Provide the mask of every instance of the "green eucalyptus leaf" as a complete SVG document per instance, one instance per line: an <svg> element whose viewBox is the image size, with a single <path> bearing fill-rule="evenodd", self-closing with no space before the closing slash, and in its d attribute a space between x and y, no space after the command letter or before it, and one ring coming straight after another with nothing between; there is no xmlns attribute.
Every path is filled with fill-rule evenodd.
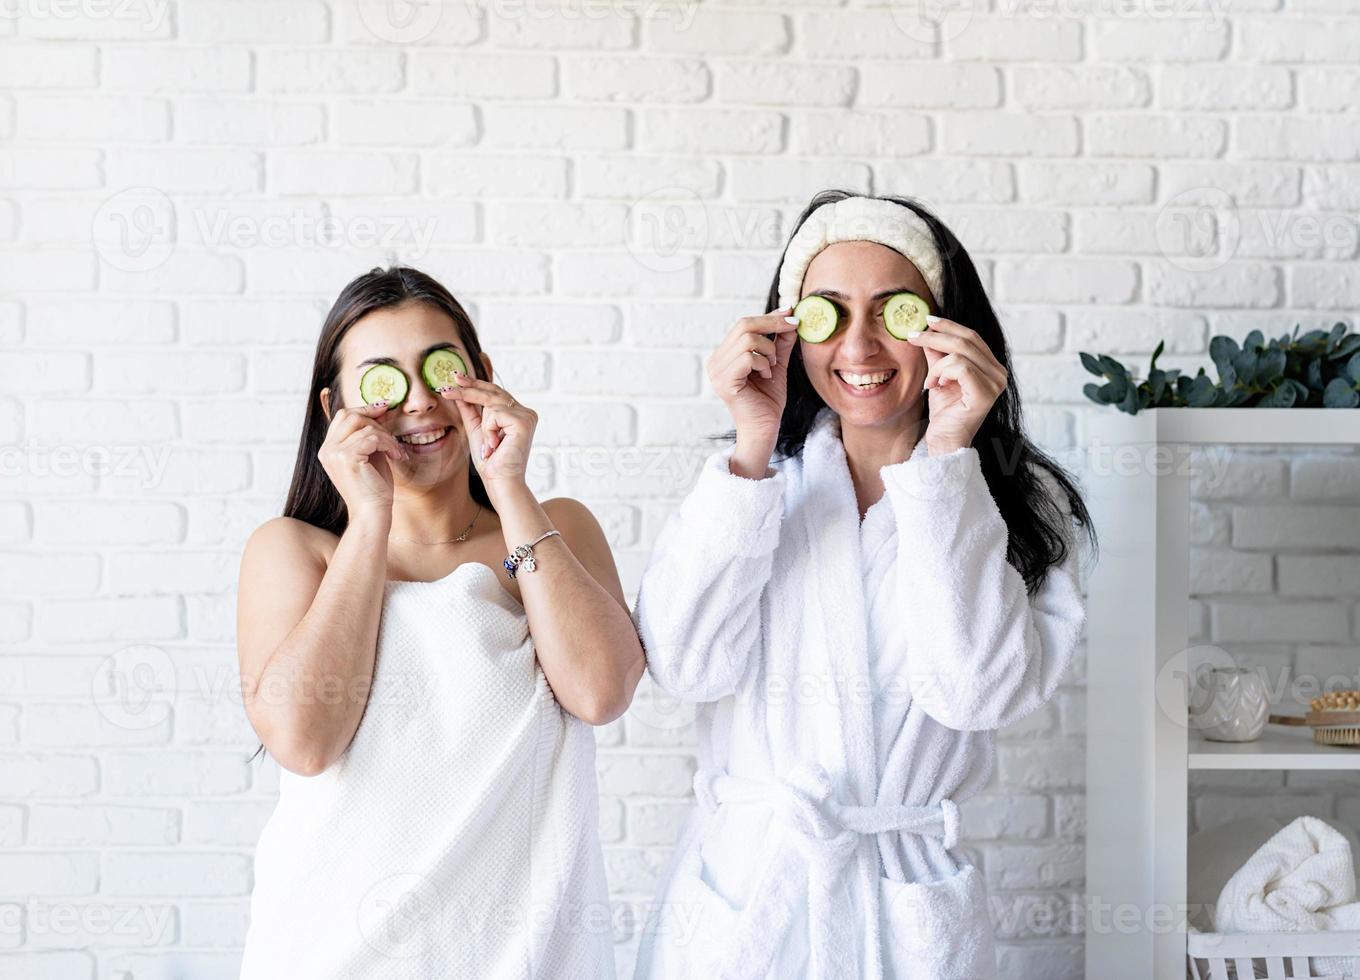
<svg viewBox="0 0 1360 980"><path fill-rule="evenodd" d="M1101 386L1092 383L1088 383L1083 386L1083 393L1091 400L1099 404L1109 404L1106 400L1100 396Z"/></svg>
<svg viewBox="0 0 1360 980"><path fill-rule="evenodd" d="M1187 397L1188 402L1191 407L1207 407L1213 404L1219 389L1207 376L1201 374L1195 378L1190 387Z"/></svg>
<svg viewBox="0 0 1360 980"><path fill-rule="evenodd" d="M1263 384L1274 381L1282 377L1284 373L1286 364L1286 354L1282 349L1274 348L1265 351L1259 358L1256 381Z"/></svg>
<svg viewBox="0 0 1360 980"><path fill-rule="evenodd" d="M1360 382L1360 353L1355 353L1347 362L1342 372L1354 382Z"/></svg>
<svg viewBox="0 0 1360 980"><path fill-rule="evenodd" d="M1155 369L1157 360L1164 350L1165 341L1160 339L1152 355L1149 370L1150 372Z"/></svg>
<svg viewBox="0 0 1360 980"><path fill-rule="evenodd" d="M1244 340L1242 346L1244 350L1254 351L1263 345L1264 341L1263 333L1258 329L1254 329L1248 333Z"/></svg>
<svg viewBox="0 0 1360 980"><path fill-rule="evenodd" d="M1334 378L1328 384L1323 393L1323 406L1330 408L1352 408L1360 403L1360 395L1351 384L1342 378Z"/></svg>
<svg viewBox="0 0 1360 980"><path fill-rule="evenodd" d="M1079 356L1082 364L1087 371L1097 376L1104 376L1104 371L1099 360L1094 356L1085 352L1079 352Z"/></svg>

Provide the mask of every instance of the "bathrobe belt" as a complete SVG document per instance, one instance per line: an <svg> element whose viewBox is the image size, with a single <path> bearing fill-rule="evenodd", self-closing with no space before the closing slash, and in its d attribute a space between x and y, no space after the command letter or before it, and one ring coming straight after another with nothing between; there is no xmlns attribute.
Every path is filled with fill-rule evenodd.
<svg viewBox="0 0 1360 980"><path fill-rule="evenodd" d="M694 786L699 805L712 814L722 805L759 805L769 807L795 843L797 857L782 847L762 875L743 912L721 977L748 978L769 976L788 921L800 903L807 902L815 978L857 977L857 954L863 939L861 921L833 907L832 883L844 865L854 860L864 836L896 831L940 837L946 849L956 846L959 838L959 809L948 797L930 805L846 805L833 799L833 781L822 765L801 763L778 781L733 776L720 769L702 768L695 773ZM877 874L862 892L872 905L864 910L877 923ZM806 895L797 895L800 867L799 856L808 881ZM882 975L876 947L872 952L871 976ZM875 848L872 865L878 867Z"/></svg>

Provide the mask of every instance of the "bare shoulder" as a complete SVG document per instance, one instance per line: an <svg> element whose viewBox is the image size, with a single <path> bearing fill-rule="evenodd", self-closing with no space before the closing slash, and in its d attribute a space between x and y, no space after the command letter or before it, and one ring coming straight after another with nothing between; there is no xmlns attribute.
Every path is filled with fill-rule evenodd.
<svg viewBox="0 0 1360 980"><path fill-rule="evenodd" d="M276 517L265 522L253 532L246 544L243 564L259 561L270 563L277 562L295 563L300 561L319 563L323 569L329 562L340 538L332 533L292 517Z"/></svg>

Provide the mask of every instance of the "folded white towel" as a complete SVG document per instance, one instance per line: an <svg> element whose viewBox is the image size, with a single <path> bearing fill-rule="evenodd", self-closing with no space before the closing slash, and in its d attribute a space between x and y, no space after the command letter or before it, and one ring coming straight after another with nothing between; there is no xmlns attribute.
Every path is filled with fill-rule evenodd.
<svg viewBox="0 0 1360 980"><path fill-rule="evenodd" d="M1290 933L1332 930L1360 930L1360 903L1357 899L1357 882L1350 844L1341 833L1317 817L1301 816L1274 834L1228 881L1218 899L1215 920L1217 931L1227 933L1286 932ZM1360 974L1360 956L1350 957L1313 957L1314 968L1329 974Z"/></svg>

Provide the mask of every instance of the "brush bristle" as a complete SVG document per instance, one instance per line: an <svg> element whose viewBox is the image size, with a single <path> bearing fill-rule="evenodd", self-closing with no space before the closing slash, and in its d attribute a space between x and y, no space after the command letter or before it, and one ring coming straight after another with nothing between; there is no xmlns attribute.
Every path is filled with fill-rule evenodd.
<svg viewBox="0 0 1360 980"><path fill-rule="evenodd" d="M1316 743L1327 745L1352 746L1360 747L1360 726L1338 726L1336 727L1318 727L1314 729L1314 738Z"/></svg>

